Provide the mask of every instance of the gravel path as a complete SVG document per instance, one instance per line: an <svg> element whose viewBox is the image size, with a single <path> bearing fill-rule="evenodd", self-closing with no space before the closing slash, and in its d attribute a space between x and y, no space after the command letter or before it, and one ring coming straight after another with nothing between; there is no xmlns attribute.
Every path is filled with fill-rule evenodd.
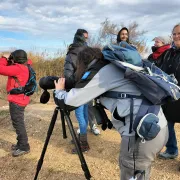
<svg viewBox="0 0 180 180"><path fill-rule="evenodd" d="M37 162L40 156L49 125L52 114L55 107L53 104L42 105L40 104L31 104L26 108L25 117L25 121L27 126L27 130L31 147L31 153L20 157L15 158L11 157L10 148L15 141L16 136L11 124L8 110L8 106L2 106L1 102L0 115L0 180L33 180L36 169ZM67 131L68 139L62 139L62 132L60 120L59 116L56 125L52 135L44 161L44 163L39 175L39 180L84 180L85 178L77 155L72 155L71 150L74 146L70 143L71 139L68 129ZM120 136L114 129L112 130L101 131L101 136L96 136L89 132L88 133L88 137L91 150L84 154L87 163L91 174L93 176L92 180L119 180L119 174L118 159ZM161 160L157 159L152 168L151 179L154 180L180 180L180 171L177 170L180 166L180 159L179 157L175 160ZM178 140L178 145L180 146L179 140L180 138L180 125L176 124L176 129ZM71 114L74 127L76 130L78 126L73 114Z"/></svg>

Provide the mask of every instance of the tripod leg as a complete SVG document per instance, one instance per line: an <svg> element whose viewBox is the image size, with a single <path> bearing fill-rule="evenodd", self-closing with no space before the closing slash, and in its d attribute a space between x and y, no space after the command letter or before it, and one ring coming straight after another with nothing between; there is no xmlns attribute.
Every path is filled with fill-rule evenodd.
<svg viewBox="0 0 180 180"><path fill-rule="evenodd" d="M74 131L74 129L70 118L67 112L64 112L65 118L67 122L72 138L75 144L76 149L81 163L81 166L84 172L85 176L87 180L90 180L91 176L87 165L82 152L80 146L79 142Z"/></svg>
<svg viewBox="0 0 180 180"><path fill-rule="evenodd" d="M55 123L57 118L58 110L59 109L55 108L52 118L52 120L51 120L47 134L47 135L44 145L40 158L37 165L36 172L34 179L35 180L37 180L38 175L41 169L43 162L43 161L45 154L50 138L52 134L52 132L54 128Z"/></svg>
<svg viewBox="0 0 180 180"><path fill-rule="evenodd" d="M66 139L67 137L65 124L64 113L64 111L60 109L61 116L62 128L63 134L63 138Z"/></svg>

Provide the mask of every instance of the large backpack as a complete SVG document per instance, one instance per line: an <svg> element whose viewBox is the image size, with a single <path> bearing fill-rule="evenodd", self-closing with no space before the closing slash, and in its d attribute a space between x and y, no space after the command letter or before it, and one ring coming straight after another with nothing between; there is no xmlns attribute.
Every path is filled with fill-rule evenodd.
<svg viewBox="0 0 180 180"><path fill-rule="evenodd" d="M13 77L18 84L20 86L17 88L13 88L10 92L9 90L9 94L23 94L27 96L29 96L33 94L34 94L35 90L36 92L37 87L36 78L36 74L33 68L28 64L27 65L29 72L29 77L27 83L26 82L25 86L22 87L20 84L18 79L16 78L18 77Z"/></svg>
<svg viewBox="0 0 180 180"><path fill-rule="evenodd" d="M117 66L122 69L125 73L125 78L126 78L134 82L138 87L142 93L148 100L152 102L152 104L158 104L160 105L170 101L178 100L180 97L180 88L177 84L177 81L173 75L169 75L167 74L157 67L152 63L148 61L142 60L137 50L126 42L121 42L119 46L115 45L111 45L105 46L102 52L104 56L104 59L109 61Z"/></svg>
<svg viewBox="0 0 180 180"><path fill-rule="evenodd" d="M164 72L153 64L147 61L143 61L136 48L132 46L125 42L122 42L118 45L108 45L104 47L102 52L105 60L109 61L114 64L122 70L124 71L124 77L135 83L137 87L138 87L142 94L141 96L135 96L121 92L116 92L112 91L106 92L103 96L111 98L116 98L122 99L127 98L131 99L130 108L130 121L129 134L134 130L137 136L142 138L144 140L151 140L156 137L160 130L160 126L158 124L159 121L157 116L160 109L160 105L164 104L170 101L174 101L180 99L180 88L177 84L176 78L172 75L169 75ZM137 99L142 99L142 103L136 116L136 117L133 123L133 106L134 102L132 101L136 98Z"/></svg>

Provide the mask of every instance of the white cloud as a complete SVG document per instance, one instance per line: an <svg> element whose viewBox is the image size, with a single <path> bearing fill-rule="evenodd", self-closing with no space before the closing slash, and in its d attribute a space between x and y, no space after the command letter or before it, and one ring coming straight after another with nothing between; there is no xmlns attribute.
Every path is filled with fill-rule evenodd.
<svg viewBox="0 0 180 180"><path fill-rule="evenodd" d="M179 23L179 14L180 0L174 0L168 1L148 0L144 1L140 0L93 0L89 1L79 0L74 1L74 0L37 0L1 0L0 5L1 12L0 13L0 30L7 31L23 32L36 37L37 38L50 38L54 39L61 38L62 41L71 42L77 28L85 28L92 34L96 33L100 26L101 21L102 23L107 17L113 22L119 24L123 23L126 25L130 22L137 21L141 30L148 30L147 37L149 39L160 34L169 34L174 24Z"/></svg>
<svg viewBox="0 0 180 180"><path fill-rule="evenodd" d="M5 38L0 36L1 45L2 44L4 43L2 42L7 42L7 41L11 43L14 42L20 43L24 43L24 40L18 40L14 38Z"/></svg>
<svg viewBox="0 0 180 180"><path fill-rule="evenodd" d="M137 4L142 0L127 0L129 1L125 0L97 0L97 3L101 5L112 5L121 4L119 5L124 4L131 4L132 5Z"/></svg>

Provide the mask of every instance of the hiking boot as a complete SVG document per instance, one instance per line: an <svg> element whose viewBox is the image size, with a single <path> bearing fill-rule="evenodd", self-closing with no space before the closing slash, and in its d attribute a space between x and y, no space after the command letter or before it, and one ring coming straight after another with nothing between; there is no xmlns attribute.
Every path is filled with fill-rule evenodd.
<svg viewBox="0 0 180 180"><path fill-rule="evenodd" d="M80 139L79 137L80 141L80 147L82 152L88 152L86 151L90 150L89 143L88 145L87 138L87 134L83 135L80 134ZM75 147L73 150L72 148L72 154L77 154L77 151Z"/></svg>
<svg viewBox="0 0 180 180"><path fill-rule="evenodd" d="M165 151L166 152L161 152L158 156L159 158L164 159L175 159L178 155L178 153L171 154Z"/></svg>
<svg viewBox="0 0 180 180"><path fill-rule="evenodd" d="M17 149L13 151L12 154L13 157L16 157L26 154L30 152L30 150L25 151L20 149Z"/></svg>
<svg viewBox="0 0 180 180"><path fill-rule="evenodd" d="M84 153L90 150L90 148L88 144L86 145L84 145L80 144L81 151ZM77 154L77 151L75 147L73 150L72 148L72 154Z"/></svg>
<svg viewBox="0 0 180 180"><path fill-rule="evenodd" d="M94 124L91 130L91 132L95 135L100 135L100 131L95 124Z"/></svg>

